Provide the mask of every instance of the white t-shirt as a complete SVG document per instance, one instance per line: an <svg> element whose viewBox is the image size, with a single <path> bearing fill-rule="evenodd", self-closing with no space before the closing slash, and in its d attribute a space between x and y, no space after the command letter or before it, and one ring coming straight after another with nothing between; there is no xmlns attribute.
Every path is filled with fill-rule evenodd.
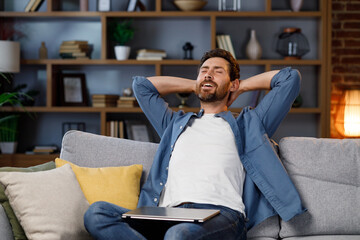
<svg viewBox="0 0 360 240"><path fill-rule="evenodd" d="M243 186L245 176L245 172L242 164L240 160L235 142L235 138L230 126L225 120L220 117L215 117L214 114L205 114L200 118L193 118L187 127L177 140L170 159L167 182L162 193L159 206L164 207L169 207L176 206L184 202L189 202L220 205L225 206L243 213L245 207L242 200Z"/></svg>

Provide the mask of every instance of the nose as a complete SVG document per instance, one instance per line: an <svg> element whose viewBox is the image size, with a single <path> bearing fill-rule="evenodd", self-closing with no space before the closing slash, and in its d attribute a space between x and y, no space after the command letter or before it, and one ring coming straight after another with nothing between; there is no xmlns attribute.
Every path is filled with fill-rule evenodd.
<svg viewBox="0 0 360 240"><path fill-rule="evenodd" d="M212 75L210 71L207 71L206 75L205 73L205 79L207 80L211 80L212 79Z"/></svg>

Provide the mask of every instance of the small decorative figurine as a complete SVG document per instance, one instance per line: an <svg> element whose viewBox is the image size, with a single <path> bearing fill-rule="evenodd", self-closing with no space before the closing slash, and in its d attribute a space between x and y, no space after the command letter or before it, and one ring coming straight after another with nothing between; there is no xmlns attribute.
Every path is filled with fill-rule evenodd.
<svg viewBox="0 0 360 240"><path fill-rule="evenodd" d="M184 55L184 59L189 59L189 60L193 59L192 55L192 51L194 47L190 42L186 42L184 46L183 45Z"/></svg>
<svg viewBox="0 0 360 240"><path fill-rule="evenodd" d="M43 42L42 41L41 46L39 49L39 59L47 59L48 57L47 53L47 49L45 45L45 42Z"/></svg>

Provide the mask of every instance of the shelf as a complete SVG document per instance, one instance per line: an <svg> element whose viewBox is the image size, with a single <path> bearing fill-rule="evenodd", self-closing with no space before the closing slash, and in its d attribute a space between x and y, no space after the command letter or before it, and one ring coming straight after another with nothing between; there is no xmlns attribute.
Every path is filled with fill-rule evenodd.
<svg viewBox="0 0 360 240"><path fill-rule="evenodd" d="M192 11L188 12L176 11L156 11L134 12L128 12L124 11L116 12L104 12L90 11L86 12L78 11L52 11L50 12L0 12L0 17L47 17L51 18L68 17L74 18L91 17L156 17L154 18L163 17L229 17L321 17L321 12L317 11L311 11L295 12L287 11L253 12L237 12L205 11Z"/></svg>
<svg viewBox="0 0 360 240"><path fill-rule="evenodd" d="M52 113L63 112L70 112L75 113L73 112L90 113L98 113L102 112L109 113L109 112L114 113L142 113L141 108L137 107L131 108L109 107L26 107L26 112L39 112L37 113L46 112ZM321 113L321 108L292 108L289 113L303 113L314 114ZM24 109L20 107L4 107L1 109L5 112L24 112ZM172 109L175 111L183 110L186 112L197 112L201 109L194 107L196 108L179 108L173 107ZM243 109L239 108L229 108L230 111L239 112Z"/></svg>
<svg viewBox="0 0 360 240"><path fill-rule="evenodd" d="M200 62L200 60L187 60L175 59L153 60L138 60L132 59L119 61L114 59L100 60L102 59L88 59L84 60L78 59L54 59L38 60L34 59L32 60L22 60L20 64L31 65L44 65L48 64L57 65L154 65L158 64L163 65L198 65ZM236 61L241 65L320 65L322 64L321 60L294 60L272 59L251 60L245 59L240 59Z"/></svg>
<svg viewBox="0 0 360 240"><path fill-rule="evenodd" d="M37 165L45 163L50 161L54 161L56 157L59 157L59 154L36 154L38 155L32 154L24 154L18 153L16 154L0 154L0 167L10 166L13 167L28 167Z"/></svg>
<svg viewBox="0 0 360 240"><path fill-rule="evenodd" d="M329 90L328 59L331 39L328 33L331 26L330 5L324 0L319 0L315 3L305 4L303 8L316 10L295 12L288 11L285 1L266 0L256 1L247 8L255 11L224 12L216 11L216 3L209 4L206 8L215 11L177 11L173 5L162 0L153 1L151 7L154 11L137 12L117 11L104 12L94 11L54 11L50 9L61 9L60 1L47 0L47 6L42 8L40 12L25 12L19 7L14 7L18 12L10 12L0 11L0 19L5 22L23 23L32 34L22 42L23 55L26 59L21 60L22 72L15 76L18 83L27 83L30 89L40 89L42 100L35 102L42 106L24 107L1 107L1 112L29 113L34 116L38 115L39 124L46 121L59 127L61 123L72 120L86 122L87 131L107 135L107 120L147 119L140 108L96 107L87 106L81 107L56 106L60 93L58 77L61 72L67 73L82 71L86 76L88 94L98 93L121 94L121 90L131 86L132 76L139 75L147 76L154 75L169 75L196 78L195 69L200 63L202 52L217 46L216 34L229 34L232 38L235 52L239 53L237 62L242 69L241 74L243 78L265 71L291 66L304 72L301 93L304 98L303 106L313 106L308 108L294 108L290 110L289 122L285 122L279 133L279 137L291 135L303 135L303 129L317 137L328 137ZM134 18L134 25L139 31L134 41L128 43L135 51L140 48L165 48L170 59L142 61L134 59L119 61L113 58L113 42L109 39L108 24L126 18ZM296 60L283 60L275 51L273 42L276 34L280 31L284 24L301 28L307 36L312 48L306 59ZM86 39L94 46L93 59L61 59L57 52L63 39ZM263 48L263 59L257 60L245 59L244 48L248 40L248 29L255 29L259 34L259 40ZM24 137L37 135L37 138L26 138L18 143L22 152L37 141L46 141L47 125L38 125L32 129L27 127ZM54 156L15 154L11 156L0 155L0 165L3 158L8 165L28 165L27 158L36 161L45 161L54 160ZM195 60L183 60L181 47L185 41L190 41L195 47L193 54ZM36 59L40 41L45 41L52 59ZM239 113L242 109L243 103L250 102L251 94L245 94L230 111ZM173 111L198 112L200 107L194 107L181 109L173 107ZM48 22L52 32L45 34L41 24ZM57 145L61 144L60 131L58 135L53 134ZM178 100L169 96L171 106L175 105ZM193 106L198 106L195 99L189 99ZM62 34L61 29L70 27L68 32ZM297 124L302 128L293 128ZM133 51L131 57L137 55ZM90 9L95 10L94 4ZM95 34L91 34L93 29Z"/></svg>

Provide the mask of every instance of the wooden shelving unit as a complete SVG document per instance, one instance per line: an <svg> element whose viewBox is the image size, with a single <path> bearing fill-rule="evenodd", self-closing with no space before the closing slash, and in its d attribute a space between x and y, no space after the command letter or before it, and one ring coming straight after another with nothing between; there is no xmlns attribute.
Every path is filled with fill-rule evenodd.
<svg viewBox="0 0 360 240"><path fill-rule="evenodd" d="M0 11L0 19L20 19L24 21L35 19L39 21L45 21L49 19L70 19L84 21L96 22L101 24L101 42L100 59L80 60L48 59L44 60L32 59L22 59L21 64L25 66L40 66L46 70L46 102L45 106L26 107L27 112L52 113L98 113L100 117L100 134L106 134L107 115L113 113L131 113L142 114L141 108L105 108L83 107L65 107L56 105L55 75L57 71L70 66L100 66L117 67L122 65L141 66L152 66L156 75L162 75L163 68L169 66L197 66L200 60L165 59L160 61L140 61L132 59L121 61L108 58L107 24L109 20L127 18L141 19L146 18L165 19L172 18L177 19L204 18L208 21L210 36L210 48L216 48L217 22L226 19L264 19L268 20L295 19L313 19L320 32L317 45L318 59L312 59L286 61L281 59L266 59L256 60L238 59L239 66L258 66L267 71L277 66L309 66L318 69L316 78L318 82L317 99L317 107L310 107L291 109L290 114L308 114L317 116L319 129L318 137L329 137L329 92L329 77L327 71L329 60L327 46L330 42L327 41L330 16L328 12L329 6L325 0L318 0L318 10L314 11L293 12L272 10L272 0L265 0L265 11L236 12L202 11L186 12L163 9L162 0L156 0L154 10L142 12L99 12L95 11L83 12L65 12L57 10L58 0L46 0L47 7L46 11L29 13ZM20 153L13 156L3 156L8 164L13 161L8 159L19 159L26 156ZM25 111L21 108L3 107L2 111L14 112ZM198 111L198 108L188 108L184 111ZM40 156L26 155L29 160ZM232 111L240 111L241 109L235 107Z"/></svg>

